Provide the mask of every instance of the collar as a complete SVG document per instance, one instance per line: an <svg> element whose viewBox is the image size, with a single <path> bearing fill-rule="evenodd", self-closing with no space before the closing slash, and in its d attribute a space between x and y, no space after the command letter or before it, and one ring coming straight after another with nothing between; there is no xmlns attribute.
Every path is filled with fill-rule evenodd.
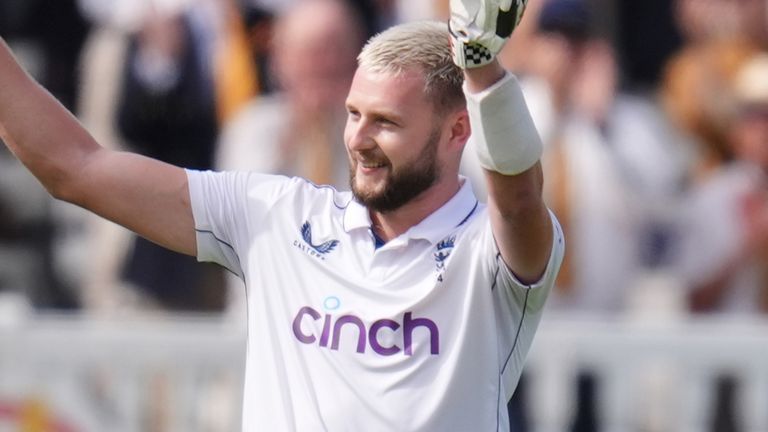
<svg viewBox="0 0 768 432"><path fill-rule="evenodd" d="M461 187L457 193L447 202L419 223L413 226L400 236L405 240L412 239L425 239L434 244L443 239L447 233L466 222L473 213L478 209L479 203L472 190L470 182L467 178L460 176ZM370 229L371 225L370 215L367 208L353 199L345 210L343 225L346 232L350 232L357 229Z"/></svg>

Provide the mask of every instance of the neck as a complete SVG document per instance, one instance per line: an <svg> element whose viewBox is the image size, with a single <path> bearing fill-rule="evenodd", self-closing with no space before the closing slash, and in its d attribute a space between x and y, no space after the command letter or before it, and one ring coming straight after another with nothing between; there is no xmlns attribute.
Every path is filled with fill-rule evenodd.
<svg viewBox="0 0 768 432"><path fill-rule="evenodd" d="M404 233L412 227L418 224L450 200L459 190L461 186L458 176L454 176L449 180L441 180L398 209L388 212L381 212L369 210L373 228L377 236L386 242Z"/></svg>

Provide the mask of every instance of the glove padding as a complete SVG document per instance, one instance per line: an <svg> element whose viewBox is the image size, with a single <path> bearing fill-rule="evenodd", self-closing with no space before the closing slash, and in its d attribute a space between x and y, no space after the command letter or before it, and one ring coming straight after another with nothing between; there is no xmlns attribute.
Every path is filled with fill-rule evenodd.
<svg viewBox="0 0 768 432"><path fill-rule="evenodd" d="M449 29L451 34L454 63L463 69L483 66L491 62L501 50L513 31L519 23L525 10L528 0L450 0L451 17L449 21Z"/></svg>

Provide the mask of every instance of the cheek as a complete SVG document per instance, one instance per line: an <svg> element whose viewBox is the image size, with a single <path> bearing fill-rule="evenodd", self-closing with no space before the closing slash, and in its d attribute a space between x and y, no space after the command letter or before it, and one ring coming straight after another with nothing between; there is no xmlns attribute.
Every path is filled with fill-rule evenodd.
<svg viewBox="0 0 768 432"><path fill-rule="evenodd" d="M353 144L352 140L353 140L355 133L355 129L354 122L348 118L346 121L343 133L343 139L345 147L348 153L350 152Z"/></svg>
<svg viewBox="0 0 768 432"><path fill-rule="evenodd" d="M382 150L389 155L399 156L400 158L407 159L416 155L423 144L424 138L419 134L401 130L389 130L383 129L377 133L377 142Z"/></svg>

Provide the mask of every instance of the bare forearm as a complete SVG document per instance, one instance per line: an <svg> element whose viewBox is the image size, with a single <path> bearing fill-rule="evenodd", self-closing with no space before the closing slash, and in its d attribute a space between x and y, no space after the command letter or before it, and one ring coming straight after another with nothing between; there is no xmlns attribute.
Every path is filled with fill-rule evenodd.
<svg viewBox="0 0 768 432"><path fill-rule="evenodd" d="M542 199L543 178L541 166L538 162L535 166L518 175L510 176L487 170L485 175L489 194L489 210L495 230L498 245L507 265L516 272L519 279L524 282L533 282L539 279L546 267L551 250L553 231L548 211Z"/></svg>
<svg viewBox="0 0 768 432"><path fill-rule="evenodd" d="M18 65L6 44L0 38L0 132L7 146L54 195L60 195L64 186L70 177L91 153L100 148L74 117L43 88L38 84Z"/></svg>

